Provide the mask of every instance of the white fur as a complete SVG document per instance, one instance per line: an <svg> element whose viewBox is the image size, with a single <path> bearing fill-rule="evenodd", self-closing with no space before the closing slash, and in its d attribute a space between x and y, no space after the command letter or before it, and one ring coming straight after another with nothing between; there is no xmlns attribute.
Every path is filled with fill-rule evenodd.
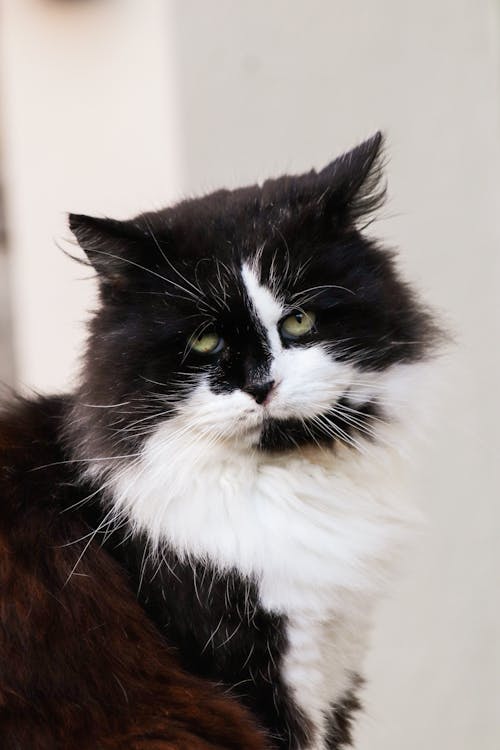
<svg viewBox="0 0 500 750"><path fill-rule="evenodd" d="M400 418L413 398L412 385L414 366L397 366L382 375L363 375L352 366L335 362L322 346L282 348L276 325L285 312L281 302L259 284L251 268L245 267L242 273L256 314L267 331L272 349L272 376L278 385L268 405L259 405L243 391L215 395L203 381L177 415L160 425L146 441L139 459L110 474L115 511L126 514L136 529L147 531L154 547L168 542L180 555L206 559L225 571L234 568L257 579L262 607L289 617L289 648L285 658L284 675L300 706L317 730L310 750L324 750L325 712L346 693L362 658L369 614L411 514L402 501L404 490L400 468ZM267 455L256 450L265 411L280 417L311 417L321 413L347 392L361 401L378 397L391 409L395 424L374 423L379 440L373 443L359 437L358 450L345 446L332 451L314 446L280 455Z"/></svg>

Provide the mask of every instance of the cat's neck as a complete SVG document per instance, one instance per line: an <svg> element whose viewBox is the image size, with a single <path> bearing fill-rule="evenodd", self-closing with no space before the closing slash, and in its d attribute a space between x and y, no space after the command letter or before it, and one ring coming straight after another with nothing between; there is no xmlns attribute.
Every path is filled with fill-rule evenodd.
<svg viewBox="0 0 500 750"><path fill-rule="evenodd" d="M146 534L154 550L166 544L180 556L207 560L219 570L236 570L259 581L260 598L266 608L276 611L337 609L345 600L345 590L373 593L385 577L387 563L411 514L401 502L401 486L398 453L366 442L356 451L345 449L308 448L285 454L270 455L204 439L194 440L191 435L173 437L164 426L150 437L140 457L134 462L112 472L106 480L107 488L117 516L127 518L133 528Z"/></svg>

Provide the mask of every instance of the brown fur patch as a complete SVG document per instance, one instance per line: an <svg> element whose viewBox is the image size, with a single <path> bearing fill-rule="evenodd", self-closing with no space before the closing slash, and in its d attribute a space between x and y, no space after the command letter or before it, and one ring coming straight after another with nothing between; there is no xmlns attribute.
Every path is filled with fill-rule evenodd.
<svg viewBox="0 0 500 750"><path fill-rule="evenodd" d="M70 474L57 466L36 470L40 466L64 460L54 449L61 402L51 401L19 405L0 425L0 589L0 731L2 750L122 750L127 747L136 750L264 750L265 738L247 712L215 686L181 671L175 656L136 602L122 570L98 544L91 542L85 552L89 530L77 513L62 510L76 500ZM81 555L77 568L70 574Z"/></svg>

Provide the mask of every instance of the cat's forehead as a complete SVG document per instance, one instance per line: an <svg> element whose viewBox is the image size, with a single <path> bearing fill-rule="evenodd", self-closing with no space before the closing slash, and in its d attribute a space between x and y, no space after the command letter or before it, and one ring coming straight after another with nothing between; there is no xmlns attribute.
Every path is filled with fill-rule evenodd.
<svg viewBox="0 0 500 750"><path fill-rule="evenodd" d="M70 227L99 275L105 297L115 296L122 291L148 283L138 275L150 273L148 281L180 272L171 267L181 265L196 273L196 264L216 259L230 265L253 257L260 251L261 273L272 278L281 259L290 264L297 263L302 267L305 254L315 253L319 247L332 246L342 237L356 232L358 220L372 213L383 201L384 187L380 183L380 160L382 137L378 132L374 137L336 159L322 170L280 177L263 183L233 190L219 190L199 198L183 200L167 209L145 213L127 221L122 221L70 214Z"/></svg>
<svg viewBox="0 0 500 750"><path fill-rule="evenodd" d="M187 262L212 259L227 262L239 258L245 258L265 254L272 248L283 243L284 234L290 234L292 213L286 203L265 202L260 188L256 187L233 191L220 191L200 199L184 202L175 207L151 216L150 221L151 231L159 241L172 248L178 258Z"/></svg>
<svg viewBox="0 0 500 750"><path fill-rule="evenodd" d="M297 291L301 284L323 278L325 272L331 275L336 269L325 269L325 258L318 252L314 237L304 237L293 225L293 216L282 207L273 206L269 209L262 209L234 214L199 212L194 203L192 207L193 214L172 214L167 221L151 228L155 238L168 257L162 259L156 245L144 246L144 265L153 259L159 266L167 279L179 282L179 273L184 275L209 296L218 295L222 292L236 300L240 298L250 277L267 286L279 297L288 291ZM334 260L335 249L330 241L328 265Z"/></svg>
<svg viewBox="0 0 500 750"><path fill-rule="evenodd" d="M192 301L196 309L240 332L249 335L250 328L263 335L267 329L276 325L286 309L286 281L284 277L272 281L262 270L262 256L257 248L256 252L245 257L233 257L232 261L227 263L216 257L205 258L197 264L197 274L192 277L199 293L197 299Z"/></svg>

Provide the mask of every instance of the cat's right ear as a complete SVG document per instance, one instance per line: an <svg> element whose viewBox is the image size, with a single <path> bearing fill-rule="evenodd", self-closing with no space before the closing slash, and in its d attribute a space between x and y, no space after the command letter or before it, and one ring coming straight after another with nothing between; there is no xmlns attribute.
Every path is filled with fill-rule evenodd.
<svg viewBox="0 0 500 750"><path fill-rule="evenodd" d="M139 248L147 239L142 231L132 221L119 221L114 219L93 217L80 214L69 214L69 226L94 269L97 273L101 285L118 290L126 288L129 279L135 275L140 265L133 257L137 257Z"/></svg>

